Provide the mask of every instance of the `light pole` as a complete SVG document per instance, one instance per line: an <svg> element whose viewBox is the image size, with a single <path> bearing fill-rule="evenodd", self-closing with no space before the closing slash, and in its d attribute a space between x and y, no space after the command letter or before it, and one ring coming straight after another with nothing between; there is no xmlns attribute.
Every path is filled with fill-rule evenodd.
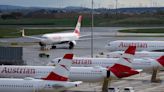
<svg viewBox="0 0 164 92"><path fill-rule="evenodd" d="M118 0L116 0L116 15L117 17L118 9Z"/></svg>
<svg viewBox="0 0 164 92"><path fill-rule="evenodd" d="M92 15L91 13L92 20L91 18L92 21L91 28L91 56L93 59L93 29L94 23L93 25L94 21L93 11L93 7L94 1L92 0L91 4L92 2L92 13L91 11Z"/></svg>

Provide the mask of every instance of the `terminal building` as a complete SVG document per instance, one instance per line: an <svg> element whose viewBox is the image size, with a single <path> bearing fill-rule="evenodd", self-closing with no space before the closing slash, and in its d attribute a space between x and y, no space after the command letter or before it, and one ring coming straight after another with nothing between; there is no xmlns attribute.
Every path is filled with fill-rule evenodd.
<svg viewBox="0 0 164 92"><path fill-rule="evenodd" d="M24 65L25 63L23 59L23 48L21 47L0 47L0 64L3 65Z"/></svg>

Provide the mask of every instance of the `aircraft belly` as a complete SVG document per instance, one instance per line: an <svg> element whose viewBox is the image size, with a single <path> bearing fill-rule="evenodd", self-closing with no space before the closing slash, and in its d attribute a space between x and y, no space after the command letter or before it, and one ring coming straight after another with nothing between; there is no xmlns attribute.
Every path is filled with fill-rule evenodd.
<svg viewBox="0 0 164 92"><path fill-rule="evenodd" d="M102 76L85 76L87 77L81 76L70 76L70 80L73 81L78 81L91 82L98 82L104 79L103 78Z"/></svg>
<svg viewBox="0 0 164 92"><path fill-rule="evenodd" d="M153 68L151 64L138 63L136 63L131 66L135 69L143 69L143 71L151 71L152 67Z"/></svg>

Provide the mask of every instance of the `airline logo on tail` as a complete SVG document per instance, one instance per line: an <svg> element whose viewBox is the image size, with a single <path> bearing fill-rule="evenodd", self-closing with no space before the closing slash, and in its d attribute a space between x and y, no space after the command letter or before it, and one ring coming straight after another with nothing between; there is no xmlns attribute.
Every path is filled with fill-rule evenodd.
<svg viewBox="0 0 164 92"><path fill-rule="evenodd" d="M71 65L72 63L73 54L67 54L63 57L64 58L60 60L56 66L54 71L49 74L46 78L41 78L45 80L62 81L67 81L68 79L69 74Z"/></svg>
<svg viewBox="0 0 164 92"><path fill-rule="evenodd" d="M81 14L78 19L78 21L76 27L74 31L75 35L76 33L79 38L80 34L80 30L82 17Z"/></svg>
<svg viewBox="0 0 164 92"><path fill-rule="evenodd" d="M130 67L132 66L131 62L132 62L135 54L136 48L136 46L129 46L125 52L121 55L118 63L122 65L124 65Z"/></svg>
<svg viewBox="0 0 164 92"><path fill-rule="evenodd" d="M134 58L135 52L136 51L136 46L129 46L123 55L121 56L122 58L119 58L122 59L123 61L126 61L124 63L131 63L132 60L130 60ZM121 61L121 60L120 60ZM127 62L126 62L127 61Z"/></svg>
<svg viewBox="0 0 164 92"><path fill-rule="evenodd" d="M136 48L136 46L129 46L129 47L125 52L120 58L119 62L118 62L113 66L108 69L110 71L118 78L128 77L129 76L134 75L140 73L138 71L134 70L131 68L131 64L132 60L131 60L134 56Z"/></svg>

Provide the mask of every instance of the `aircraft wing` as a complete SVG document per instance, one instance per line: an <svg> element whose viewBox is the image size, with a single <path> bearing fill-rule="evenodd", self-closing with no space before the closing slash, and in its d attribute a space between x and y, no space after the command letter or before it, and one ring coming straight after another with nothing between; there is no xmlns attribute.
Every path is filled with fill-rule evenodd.
<svg viewBox="0 0 164 92"><path fill-rule="evenodd" d="M91 40L91 38L89 37L87 38L86 36L85 38L83 37L79 39L76 41L81 41L85 40L83 41L87 40ZM93 37L93 41L95 39L99 39L108 38L106 37Z"/></svg>
<svg viewBox="0 0 164 92"><path fill-rule="evenodd" d="M79 37L81 38L77 40L91 40L91 34L87 34L89 35L83 35ZM109 36L103 35L93 35L93 39L98 39L109 38Z"/></svg>
<svg viewBox="0 0 164 92"><path fill-rule="evenodd" d="M31 36L24 36L22 37L34 39L41 41L39 40L43 40L43 38Z"/></svg>
<svg viewBox="0 0 164 92"><path fill-rule="evenodd" d="M44 39L43 38L31 36L26 36L24 30L25 29L21 30L22 34L22 37L35 39L40 41L40 40Z"/></svg>

